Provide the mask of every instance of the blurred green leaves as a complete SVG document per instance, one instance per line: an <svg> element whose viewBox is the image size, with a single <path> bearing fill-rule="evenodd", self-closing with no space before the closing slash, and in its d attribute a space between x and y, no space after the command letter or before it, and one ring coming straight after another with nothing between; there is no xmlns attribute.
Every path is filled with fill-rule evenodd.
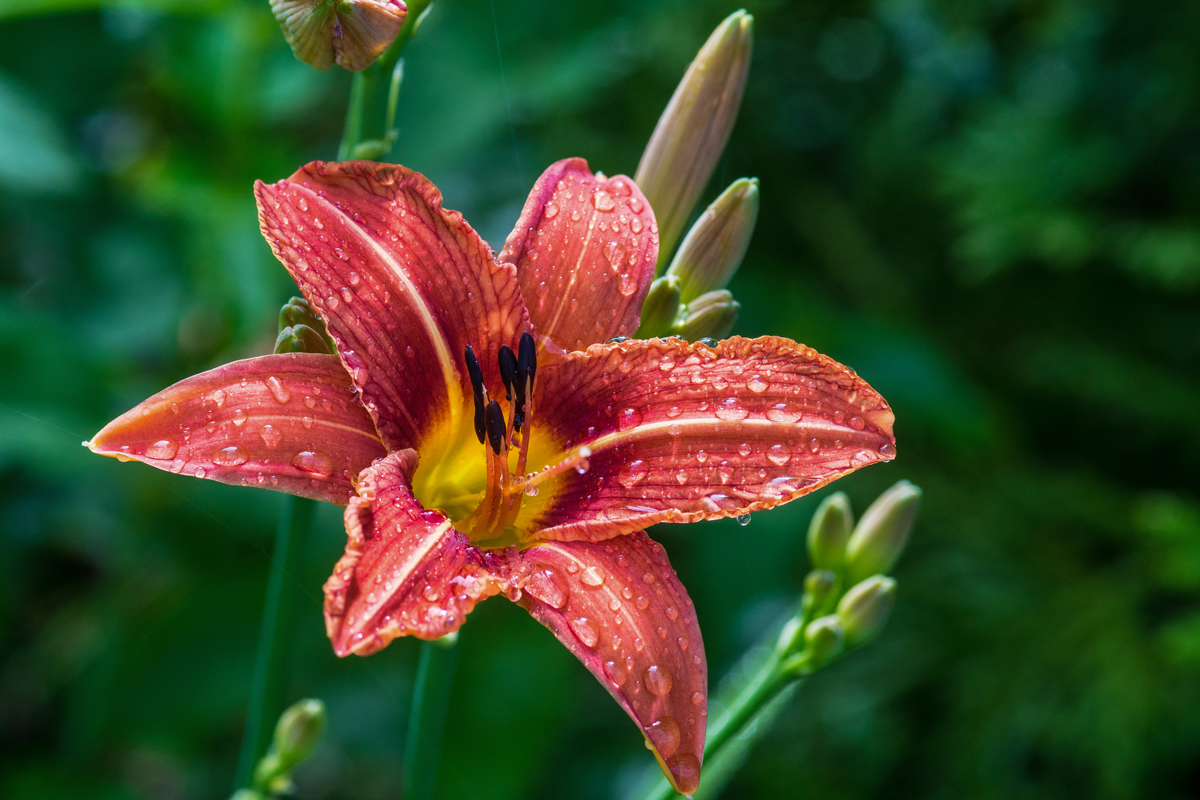
<svg viewBox="0 0 1200 800"><path fill-rule="evenodd" d="M81 179L81 171L74 155L70 150L60 123L47 108L42 107L29 91L20 87L11 79L0 73L0 189L21 193L28 192L66 192L76 187Z"/></svg>

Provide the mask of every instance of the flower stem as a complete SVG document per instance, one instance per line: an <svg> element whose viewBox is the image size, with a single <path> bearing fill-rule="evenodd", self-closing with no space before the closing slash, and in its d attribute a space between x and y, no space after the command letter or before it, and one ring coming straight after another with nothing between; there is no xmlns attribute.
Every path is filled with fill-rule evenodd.
<svg viewBox="0 0 1200 800"><path fill-rule="evenodd" d="M434 795L439 759L439 751L457 656L457 633L452 633L440 639L422 642L405 746L404 769L404 800L430 800Z"/></svg>
<svg viewBox="0 0 1200 800"><path fill-rule="evenodd" d="M255 764L264 751L270 728L280 708L285 669L282 661L298 582L292 579L299 567L316 505L314 501L288 495L284 497L276 538L252 682L244 735L234 786L235 791L250 785Z"/></svg>

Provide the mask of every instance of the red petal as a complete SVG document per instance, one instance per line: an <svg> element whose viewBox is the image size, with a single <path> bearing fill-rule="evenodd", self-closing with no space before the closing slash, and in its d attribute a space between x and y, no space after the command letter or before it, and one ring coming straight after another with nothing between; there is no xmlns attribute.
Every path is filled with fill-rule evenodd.
<svg viewBox="0 0 1200 800"><path fill-rule="evenodd" d="M529 525L540 539L600 539L664 521L685 522L745 514L785 503L866 465L894 458L893 415L885 400L851 370L801 344L773 336L750 340L735 337L712 348L673 339L593 346L584 353L569 354L539 370L538 424L557 434L570 452L585 444L591 449L590 468L581 475L572 470L550 481L545 511Z"/></svg>
<svg viewBox="0 0 1200 800"><path fill-rule="evenodd" d="M658 252L658 235L653 212L638 187L625 175L603 181L593 176L582 158L559 161L544 172L533 188L519 220L499 258L516 265L532 321L540 334L548 336L565 350L579 350L617 336L631 336L638 329L642 304L654 275Z"/></svg>
<svg viewBox="0 0 1200 800"><path fill-rule="evenodd" d="M386 454L367 412L354 396L348 375L334 356L314 354L279 354L237 361L188 378L155 395L106 425L88 445L95 453L139 461L163 469L232 484L253 485L344 505L352 491L350 478Z"/></svg>
<svg viewBox="0 0 1200 800"><path fill-rule="evenodd" d="M668 561L662 548L640 531L601 542L555 542L536 545L522 552L524 596L518 601L576 655L640 727L676 790L688 795L696 790L703 758L707 716L707 662L693 604Z"/></svg>
<svg viewBox="0 0 1200 800"><path fill-rule="evenodd" d="M344 511L348 538L345 552L324 587L326 628L337 655L376 653L396 637L410 635L425 639L435 639L457 630L478 601L498 592L503 584L489 572L484 555L467 540L440 511L425 511L413 496L408 485L418 460L415 450L395 451L360 475L356 494Z"/></svg>
<svg viewBox="0 0 1200 800"><path fill-rule="evenodd" d="M443 210L441 193L424 176L402 167L361 162L330 164L314 161L286 180L271 185L256 183L262 232L311 304L325 319L342 358L390 450L417 447L433 425L448 421L458 430L472 427L461 422L470 398L469 381L462 362L465 346L472 344L497 392L501 390L494 359L501 344L515 345L528 320L513 266L496 264L489 247L457 212Z"/></svg>

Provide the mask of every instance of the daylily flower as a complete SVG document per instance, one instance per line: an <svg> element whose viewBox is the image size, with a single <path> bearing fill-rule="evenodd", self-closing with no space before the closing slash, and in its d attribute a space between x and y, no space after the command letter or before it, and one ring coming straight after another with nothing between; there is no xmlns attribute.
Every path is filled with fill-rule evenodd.
<svg viewBox="0 0 1200 800"><path fill-rule="evenodd" d="M456 630L478 601L500 593L523 606L575 654L637 723L674 787L689 795L699 783L707 709L707 662L694 608L663 550L643 532L652 524L738 516L785 503L864 465L893 458L892 414L886 402L852 371L803 345L776 336L695 344L676 339L630 340L655 269L659 241L653 212L630 178L594 176L580 158L555 163L540 177L498 258L425 177L403 167L362 162L309 164L285 181L256 185L262 232L336 342L337 355L287 354L245 359L184 380L111 422L88 445L96 452L204 478L269 488L346 505L347 548L325 587L326 628L338 655L371 653L404 634L431 640Z"/></svg>

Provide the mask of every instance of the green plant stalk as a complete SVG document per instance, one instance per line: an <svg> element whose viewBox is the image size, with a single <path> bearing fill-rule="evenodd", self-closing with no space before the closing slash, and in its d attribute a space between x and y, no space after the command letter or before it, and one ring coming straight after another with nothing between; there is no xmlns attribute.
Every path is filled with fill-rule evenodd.
<svg viewBox="0 0 1200 800"><path fill-rule="evenodd" d="M704 763L714 762L724 756L726 747L731 745L763 711L781 698L785 693L789 698L808 671L803 668L802 655L785 659L786 653L774 648L768 657L741 689L733 700L709 726L705 749ZM660 777L649 791L643 795L643 800L670 800L679 796L664 777ZM773 714L747 738L737 743L743 751L748 750L754 739L766 731L775 718ZM699 793L711 796L702 779Z"/></svg>
<svg viewBox="0 0 1200 800"><path fill-rule="evenodd" d="M353 159L357 146L368 138L387 140L394 122L396 99L393 95L393 86L398 84L391 78L405 46L415 33L421 21L429 10L432 0L412 0L408 4L408 14L395 40L375 63L353 76L343 135L338 151L338 161ZM368 109L375 109L371 116L378 122L380 118L378 114L383 113L382 129L377 137L370 137L364 134ZM381 88L387 92L387 96L380 96Z"/></svg>
<svg viewBox="0 0 1200 800"><path fill-rule="evenodd" d="M404 800L431 800L434 796L438 767L440 746L457 657L457 632L440 639L422 642L406 739L404 762Z"/></svg>
<svg viewBox="0 0 1200 800"><path fill-rule="evenodd" d="M250 786L256 761L264 753L274 720L282 707L281 696L285 673L283 657L298 584L293 578L301 562L316 505L312 500L285 495L275 543L252 682L245 729L234 785L234 791Z"/></svg>

